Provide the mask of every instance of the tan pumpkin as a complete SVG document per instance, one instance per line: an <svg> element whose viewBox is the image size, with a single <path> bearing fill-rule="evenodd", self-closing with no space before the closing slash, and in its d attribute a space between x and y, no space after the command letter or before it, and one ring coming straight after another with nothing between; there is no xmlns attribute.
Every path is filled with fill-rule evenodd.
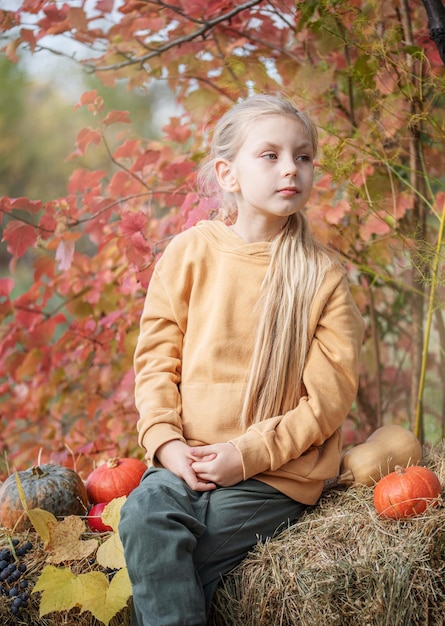
<svg viewBox="0 0 445 626"><path fill-rule="evenodd" d="M401 426L393 424L382 426L371 434L365 442L354 447L345 452L341 461L340 474L336 483L343 484L359 484L372 486L384 476L394 471L396 466L406 467L410 465L417 465L422 459L422 447L416 436L409 430Z"/></svg>
<svg viewBox="0 0 445 626"><path fill-rule="evenodd" d="M71 469L55 464L43 464L29 469L17 472L26 500L29 509L39 508L50 512L57 517L64 517L68 515L86 515L88 500L85 486L79 475ZM9 476L0 488L0 526L20 532L32 527L21 502L17 485L15 472Z"/></svg>

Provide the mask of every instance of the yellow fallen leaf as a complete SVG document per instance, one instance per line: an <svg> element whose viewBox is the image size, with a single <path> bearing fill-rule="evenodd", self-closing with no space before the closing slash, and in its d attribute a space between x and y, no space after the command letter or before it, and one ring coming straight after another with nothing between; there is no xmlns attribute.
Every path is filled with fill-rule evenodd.
<svg viewBox="0 0 445 626"><path fill-rule="evenodd" d="M28 515L30 520L34 528L42 540L45 548L50 538L50 526L57 523L57 519L53 514L48 511L37 508L35 509L28 509Z"/></svg>
<svg viewBox="0 0 445 626"><path fill-rule="evenodd" d="M123 608L126 606L128 599L132 594L131 585L126 567L115 574L110 583L106 576L100 572L92 572L78 576L81 589L81 599L82 597L81 612L88 611L98 620L102 622L107 626L112 618Z"/></svg>
<svg viewBox="0 0 445 626"><path fill-rule="evenodd" d="M98 543L97 539L83 540L79 537L86 531L86 523L78 516L72 515L67 517L63 520L49 525L50 537L45 549L49 554L47 558L47 562L57 564L67 561L80 560L88 556L97 548Z"/></svg>
<svg viewBox="0 0 445 626"><path fill-rule="evenodd" d="M40 607L40 617L55 611L68 611L75 607L80 607L80 612L89 611L98 620L102 622L107 626L112 618L125 606L132 593L131 585L126 568L116 573L111 582L109 582L107 576L101 572L93 572L77 575L73 574L68 568L58 568L47 564L43 569L35 585L32 593L41 592Z"/></svg>
<svg viewBox="0 0 445 626"><path fill-rule="evenodd" d="M121 509L126 500L126 496L122 496L114 499L109 502L104 509L101 516L104 524L111 527L115 532L118 532L118 527L120 519L120 515Z"/></svg>
<svg viewBox="0 0 445 626"><path fill-rule="evenodd" d="M113 569L120 569L126 567L126 564L124 556L123 545L117 532L113 532L108 539L101 544L97 550L96 559L99 564L103 567Z"/></svg>
<svg viewBox="0 0 445 626"><path fill-rule="evenodd" d="M81 587L77 577L68 568L57 568L51 565L46 565L43 569L31 593L42 592L40 603L40 617L54 611L68 611L72 608L79 605L79 600L81 597Z"/></svg>
<svg viewBox="0 0 445 626"><path fill-rule="evenodd" d="M45 545L49 539L49 524L57 521L56 517L51 513L39 508L29 509L23 488L17 470L15 474L18 493L21 503L33 526Z"/></svg>

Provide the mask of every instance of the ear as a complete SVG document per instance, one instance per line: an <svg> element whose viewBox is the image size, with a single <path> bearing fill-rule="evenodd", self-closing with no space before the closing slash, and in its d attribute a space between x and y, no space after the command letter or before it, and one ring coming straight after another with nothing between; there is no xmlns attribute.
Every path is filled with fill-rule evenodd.
<svg viewBox="0 0 445 626"><path fill-rule="evenodd" d="M233 193L239 190L239 186L234 170L233 164L225 159L220 159L215 162L214 167L216 176L219 184L222 189L227 192Z"/></svg>

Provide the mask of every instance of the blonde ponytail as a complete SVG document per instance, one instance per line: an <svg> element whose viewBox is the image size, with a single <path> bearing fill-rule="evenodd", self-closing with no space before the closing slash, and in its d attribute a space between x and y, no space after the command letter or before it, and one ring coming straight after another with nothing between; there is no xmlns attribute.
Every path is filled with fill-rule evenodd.
<svg viewBox="0 0 445 626"><path fill-rule="evenodd" d="M254 347L250 372L241 419L244 428L265 418L281 414L297 406L300 398L304 366L310 343L308 324L313 301L332 259L331 254L312 238L305 214L300 212L290 217L285 227L272 244L271 261L264 280L261 298L259 303L260 309L259 325Z"/></svg>

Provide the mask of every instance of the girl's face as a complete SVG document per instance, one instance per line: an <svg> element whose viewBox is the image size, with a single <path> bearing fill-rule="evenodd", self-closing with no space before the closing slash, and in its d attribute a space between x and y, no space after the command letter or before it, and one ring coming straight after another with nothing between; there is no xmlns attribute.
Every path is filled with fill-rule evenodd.
<svg viewBox="0 0 445 626"><path fill-rule="evenodd" d="M304 209L312 188L314 173L314 156L312 146L305 127L299 120L277 114L262 115L250 127L234 161L226 164L226 175L223 179L226 189L235 194L239 218L245 220L260 220L281 228L289 216Z"/></svg>

